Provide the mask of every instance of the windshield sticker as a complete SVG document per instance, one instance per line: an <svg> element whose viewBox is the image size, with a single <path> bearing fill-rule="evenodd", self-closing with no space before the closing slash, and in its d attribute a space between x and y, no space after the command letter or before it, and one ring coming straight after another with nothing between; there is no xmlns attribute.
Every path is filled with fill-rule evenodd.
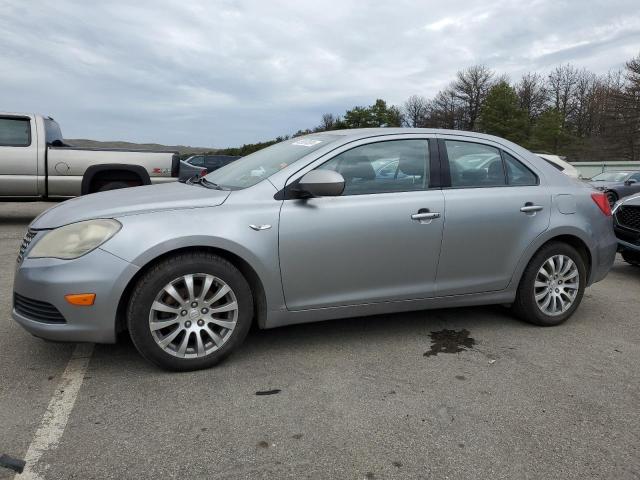
<svg viewBox="0 0 640 480"><path fill-rule="evenodd" d="M313 139L301 139L292 143L291 145L295 145L309 147L314 146L322 142L321 140Z"/></svg>

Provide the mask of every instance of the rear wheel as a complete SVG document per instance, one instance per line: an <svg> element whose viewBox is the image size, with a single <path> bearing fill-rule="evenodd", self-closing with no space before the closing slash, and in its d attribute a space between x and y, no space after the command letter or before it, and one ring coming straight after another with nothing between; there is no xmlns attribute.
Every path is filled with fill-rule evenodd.
<svg viewBox="0 0 640 480"><path fill-rule="evenodd" d="M636 266L640 266L640 252L626 251L622 251L621 255L624 261L632 265Z"/></svg>
<svg viewBox="0 0 640 480"><path fill-rule="evenodd" d="M586 269L584 260L574 248L564 243L554 242L544 246L533 256L522 277L513 306L514 312L525 321L542 326L554 326L562 323L572 315L578 307L582 298L586 282Z"/></svg>
<svg viewBox="0 0 640 480"><path fill-rule="evenodd" d="M127 318L130 335L136 347L145 358L159 366L169 370L184 371L206 368L216 364L242 343L250 327L253 314L253 305L250 287L242 275L231 263L220 257L204 252L176 255L157 264L140 279L129 302Z"/></svg>
<svg viewBox="0 0 640 480"><path fill-rule="evenodd" d="M619 197L615 191L607 191L606 194L608 200L611 207L618 201Z"/></svg>

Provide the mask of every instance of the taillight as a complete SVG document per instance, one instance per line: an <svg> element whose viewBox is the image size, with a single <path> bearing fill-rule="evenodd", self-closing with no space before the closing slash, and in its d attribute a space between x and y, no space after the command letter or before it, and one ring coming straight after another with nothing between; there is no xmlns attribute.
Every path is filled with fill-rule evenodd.
<svg viewBox="0 0 640 480"><path fill-rule="evenodd" d="M200 175L201 177L207 175L208 173L207 169L202 169L200 173Z"/></svg>
<svg viewBox="0 0 640 480"><path fill-rule="evenodd" d="M593 193L592 192L591 197L596 204L604 215L608 216L612 215L611 207L608 199L605 193L601 192Z"/></svg>

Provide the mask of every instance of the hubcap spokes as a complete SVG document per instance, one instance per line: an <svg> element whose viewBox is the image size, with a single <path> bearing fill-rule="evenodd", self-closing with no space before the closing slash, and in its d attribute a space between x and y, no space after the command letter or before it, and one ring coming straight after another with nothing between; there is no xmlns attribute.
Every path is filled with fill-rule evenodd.
<svg viewBox="0 0 640 480"><path fill-rule="evenodd" d="M552 316L557 316L567 311L573 304L577 295L580 281L578 269L574 261L564 255L554 255L548 259L540 268L536 276L534 287L534 294L536 302L541 311L546 314Z"/></svg>
<svg viewBox="0 0 640 480"><path fill-rule="evenodd" d="M238 304L234 292L224 281L210 274L197 273L182 276L170 282L156 295L149 314L149 326L154 340L165 352L177 357L186 358L196 358L203 357L219 349L230 337L236 325L238 314Z"/></svg>

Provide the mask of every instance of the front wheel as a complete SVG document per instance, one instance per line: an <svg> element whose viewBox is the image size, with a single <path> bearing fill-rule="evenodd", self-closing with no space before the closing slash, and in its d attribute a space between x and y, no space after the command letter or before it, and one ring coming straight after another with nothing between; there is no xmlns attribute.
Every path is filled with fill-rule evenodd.
<svg viewBox="0 0 640 480"><path fill-rule="evenodd" d="M564 243L554 242L544 246L534 255L521 278L513 308L516 315L528 322L543 326L553 326L561 324L573 314L581 302L586 282L586 269L584 260L574 248Z"/></svg>
<svg viewBox="0 0 640 480"><path fill-rule="evenodd" d="M213 366L239 346L248 333L253 318L253 305L250 287L238 269L225 259L207 252L195 252L176 255L158 263L142 276L135 288L128 305L127 319L130 335L134 344L143 357L164 369L178 371L196 370Z"/></svg>

